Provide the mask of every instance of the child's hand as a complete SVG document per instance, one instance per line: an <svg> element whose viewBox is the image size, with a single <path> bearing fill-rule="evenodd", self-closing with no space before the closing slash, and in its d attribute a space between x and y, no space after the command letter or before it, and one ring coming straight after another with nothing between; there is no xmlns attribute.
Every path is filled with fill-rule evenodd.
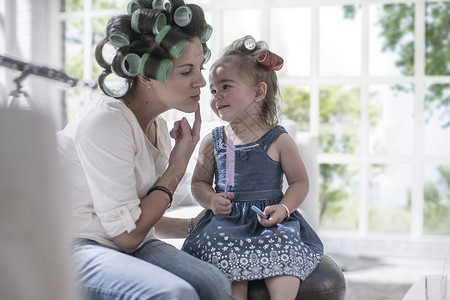
<svg viewBox="0 0 450 300"><path fill-rule="evenodd" d="M231 214L232 206L230 199L234 199L234 195L230 194L229 193L227 198L225 198L223 193L219 193L221 194L216 194L212 200L212 207L211 209L216 216L221 215L229 215Z"/></svg>
<svg viewBox="0 0 450 300"><path fill-rule="evenodd" d="M258 215L257 217L260 224L265 227L271 227L275 225L276 224L283 222L287 216L287 214L286 210L282 205L278 204L276 205L268 206L264 208L264 213L269 216L268 220L263 218Z"/></svg>

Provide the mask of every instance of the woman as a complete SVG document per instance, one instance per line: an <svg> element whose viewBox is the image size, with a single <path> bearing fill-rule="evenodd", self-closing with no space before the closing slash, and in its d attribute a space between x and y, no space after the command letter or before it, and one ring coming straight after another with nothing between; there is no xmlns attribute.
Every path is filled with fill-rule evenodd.
<svg viewBox="0 0 450 300"><path fill-rule="evenodd" d="M199 108L200 88L206 84L201 72L209 52L205 44L211 33L211 28L206 23L201 8L195 5L184 5L183 1L163 1L164 5L159 7L158 1L139 0L130 2L127 15L113 17L107 24L107 37L100 42L96 50L97 61L105 70L99 78L99 85L104 93L86 105L58 136L62 163L67 173L71 193L69 197L73 208L76 243L73 252L75 268L83 292L93 299L231 299L230 283L224 275L212 265L201 261L157 239L156 235L165 237L186 236L190 225L186 219L173 219L162 216L171 203L173 193L185 173L189 159L199 139L201 121ZM186 113L196 113L192 128L185 118L176 122L170 133L160 114L170 109L176 109ZM117 50L110 65L103 57L102 49L108 42ZM115 88L107 79L114 73L124 80L122 86ZM170 137L174 138L175 144L171 150Z"/></svg>

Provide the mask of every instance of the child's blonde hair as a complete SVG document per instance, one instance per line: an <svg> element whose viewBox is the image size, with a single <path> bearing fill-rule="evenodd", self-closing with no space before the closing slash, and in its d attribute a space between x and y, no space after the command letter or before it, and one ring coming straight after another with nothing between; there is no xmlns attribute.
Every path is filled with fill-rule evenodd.
<svg viewBox="0 0 450 300"><path fill-rule="evenodd" d="M226 65L235 68L244 79L248 79L251 84L257 84L261 82L265 82L267 86L267 91L261 110L261 120L268 125L272 127L278 125L278 109L281 98L278 83L278 79L274 70L258 62L258 55L260 50L267 48L267 44L263 41L256 42L249 48L247 42L250 41L255 41L252 36L247 35L235 41L225 49L223 54L212 66L210 71L214 73L218 67Z"/></svg>

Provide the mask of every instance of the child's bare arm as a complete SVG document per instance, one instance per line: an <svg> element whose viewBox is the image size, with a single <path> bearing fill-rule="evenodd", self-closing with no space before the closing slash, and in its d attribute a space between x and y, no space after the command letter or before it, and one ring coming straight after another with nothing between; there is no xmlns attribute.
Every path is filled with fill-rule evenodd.
<svg viewBox="0 0 450 300"><path fill-rule="evenodd" d="M281 202L287 206L291 212L292 212L299 208L307 196L309 189L309 180L307 172L299 153L296 143L288 134L284 134L279 138L282 138L280 148L280 161L287 180L288 186L284 197Z"/></svg>
<svg viewBox="0 0 450 300"><path fill-rule="evenodd" d="M270 218L266 220L258 218L263 226L269 227L281 222L286 218L288 214L287 210L291 213L298 209L298 207L302 204L308 193L309 187L309 181L307 173L297 148L295 141L287 134L282 134L274 143L275 148L279 154L279 160L287 179L288 185L289 185L283 198L280 204L269 206L265 208L264 213L270 216Z"/></svg>
<svg viewBox="0 0 450 300"><path fill-rule="evenodd" d="M214 178L214 147L211 133L203 139L199 149L199 155L192 179L191 189L194 197L201 206L212 210L215 215L229 215L231 212L231 203L232 195L227 199L223 197L223 194L217 194L212 187Z"/></svg>

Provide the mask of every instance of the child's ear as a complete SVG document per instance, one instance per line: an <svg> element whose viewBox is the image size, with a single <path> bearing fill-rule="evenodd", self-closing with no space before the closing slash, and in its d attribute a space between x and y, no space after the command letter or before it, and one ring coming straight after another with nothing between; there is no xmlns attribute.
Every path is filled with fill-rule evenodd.
<svg viewBox="0 0 450 300"><path fill-rule="evenodd" d="M265 98L267 91L267 85L265 82L261 82L257 84L255 88L255 101L257 101L257 102L262 100Z"/></svg>

